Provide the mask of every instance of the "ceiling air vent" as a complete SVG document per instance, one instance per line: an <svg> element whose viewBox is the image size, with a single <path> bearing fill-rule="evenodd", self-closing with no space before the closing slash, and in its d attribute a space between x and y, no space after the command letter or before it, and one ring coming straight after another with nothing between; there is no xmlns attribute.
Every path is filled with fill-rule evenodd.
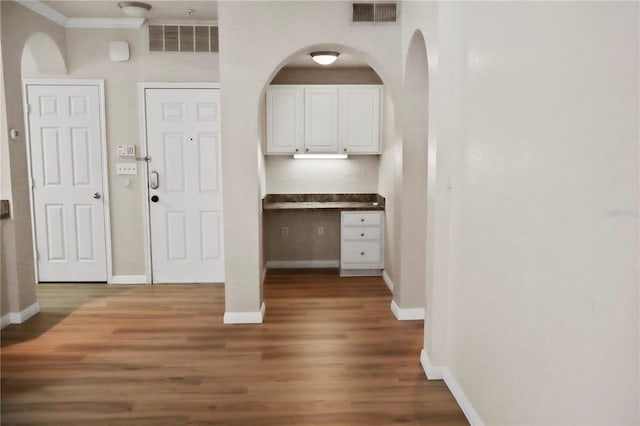
<svg viewBox="0 0 640 426"><path fill-rule="evenodd" d="M355 22L396 22L397 18L397 3L352 3L353 8L352 21Z"/></svg>
<svg viewBox="0 0 640 426"><path fill-rule="evenodd" d="M157 52L219 52L218 33L218 26L212 26L156 25L149 25L149 50Z"/></svg>

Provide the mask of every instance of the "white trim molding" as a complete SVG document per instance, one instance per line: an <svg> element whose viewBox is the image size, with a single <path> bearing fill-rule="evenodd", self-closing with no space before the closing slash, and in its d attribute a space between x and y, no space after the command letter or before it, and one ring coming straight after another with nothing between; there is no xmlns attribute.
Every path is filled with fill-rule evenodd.
<svg viewBox="0 0 640 426"><path fill-rule="evenodd" d="M341 265L339 260L269 260L265 262L268 269L274 269L285 268L294 269L317 268L337 268Z"/></svg>
<svg viewBox="0 0 640 426"><path fill-rule="evenodd" d="M23 310L19 312L15 313L9 313L10 319L11 324L20 324L26 321L35 315L40 312L40 305L36 302Z"/></svg>
<svg viewBox="0 0 640 426"><path fill-rule="evenodd" d="M260 311L256 312L225 312L224 317L224 324L258 324L263 322L266 307L264 302L262 303Z"/></svg>
<svg viewBox="0 0 640 426"><path fill-rule="evenodd" d="M389 276L386 271L387 270L383 270L382 274L382 278L392 294L393 294L394 284Z"/></svg>
<svg viewBox="0 0 640 426"><path fill-rule="evenodd" d="M35 315L40 312L40 305L36 302L23 310L19 312L12 312L8 313L1 317L0 322L0 328L4 328L6 326L10 324L20 324L26 321Z"/></svg>
<svg viewBox="0 0 640 426"><path fill-rule="evenodd" d="M65 28L103 29L140 29L146 20L143 18L67 18L65 25Z"/></svg>
<svg viewBox="0 0 640 426"><path fill-rule="evenodd" d="M145 21L145 18L69 18L48 5L36 0L16 0L19 4L48 19L66 28L85 28L90 29L107 28L136 29L141 28Z"/></svg>
<svg viewBox="0 0 640 426"><path fill-rule="evenodd" d="M0 318L0 328L3 328L11 323L10 318L10 314L8 313L6 314Z"/></svg>
<svg viewBox="0 0 640 426"><path fill-rule="evenodd" d="M423 349L420 356L420 361L426 376L428 380L443 380L452 394L469 422L473 426L483 426L484 423L473 405L462 388L447 367L442 367L434 366L430 360L425 350Z"/></svg>
<svg viewBox="0 0 640 426"><path fill-rule="evenodd" d="M426 351L422 348L420 356L420 361L426 376L428 380L439 380L443 379L443 371L442 367L436 366L433 365Z"/></svg>
<svg viewBox="0 0 640 426"><path fill-rule="evenodd" d="M113 275L110 279L109 284L117 285L140 284L150 284L147 279L147 275Z"/></svg>
<svg viewBox="0 0 640 426"><path fill-rule="evenodd" d="M42 16L64 27L66 24L68 18L56 10L45 4L39 1L25 0L15 0L20 4L25 7Z"/></svg>
<svg viewBox="0 0 640 426"><path fill-rule="evenodd" d="M425 308L401 308L396 304L395 300L392 300L391 305L391 310L396 318L399 320L424 320L425 316Z"/></svg>

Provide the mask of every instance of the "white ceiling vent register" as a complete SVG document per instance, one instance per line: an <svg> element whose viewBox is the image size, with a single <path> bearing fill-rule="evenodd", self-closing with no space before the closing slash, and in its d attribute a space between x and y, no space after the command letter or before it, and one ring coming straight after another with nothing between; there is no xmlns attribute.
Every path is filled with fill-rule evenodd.
<svg viewBox="0 0 640 426"><path fill-rule="evenodd" d="M379 3L352 3L352 22L397 22L397 3Z"/></svg>
<svg viewBox="0 0 640 426"><path fill-rule="evenodd" d="M149 50L157 52L219 52L218 26L204 26L200 25L196 26L174 25L149 25Z"/></svg>

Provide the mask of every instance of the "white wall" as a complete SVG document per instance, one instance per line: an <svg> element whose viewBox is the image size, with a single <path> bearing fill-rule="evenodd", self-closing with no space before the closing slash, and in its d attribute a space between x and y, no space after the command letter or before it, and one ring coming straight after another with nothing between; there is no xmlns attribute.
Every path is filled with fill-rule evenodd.
<svg viewBox="0 0 640 426"><path fill-rule="evenodd" d="M141 152L140 139L138 89L138 82L194 82L198 81L219 82L217 53L148 52L148 30L146 26L138 30L66 29L67 63L70 78L105 79L110 202L114 275L145 275L145 259L143 194L144 176L140 172L135 176L115 175L115 163L120 161L116 155L116 144L136 145L137 153ZM130 44L131 60L124 62L110 62L108 49L109 41L124 40ZM129 187L125 186L126 178L132 182Z"/></svg>
<svg viewBox="0 0 640 426"><path fill-rule="evenodd" d="M353 155L345 160L294 160L290 157L284 156L266 156L266 172L267 192L275 194L298 193L378 193L378 156L361 156Z"/></svg>
<svg viewBox="0 0 640 426"><path fill-rule="evenodd" d="M12 217L2 221L2 267L7 269L2 274L2 293L8 295L10 312L16 314L29 307L35 307L36 299L36 288L31 223L26 143L24 137L24 115L22 105L21 63L24 46L36 32L49 42L50 52L59 58L63 57L65 52L64 29L58 25L36 14L13 1L1 1L0 5L2 62L2 75L4 87L4 107L1 112L4 122L2 128L2 149L4 150L2 167L5 174L8 158L10 194ZM9 129L17 128L22 136L15 140L9 140ZM52 58L48 57L37 63L44 69L51 72L47 60ZM4 186L3 196L9 189ZM4 174L3 185L7 184ZM8 147L8 157L5 156Z"/></svg>
<svg viewBox="0 0 640 426"><path fill-rule="evenodd" d="M440 6L439 46L436 78L430 77L430 93L447 90L440 77L446 74L453 77L452 104L441 97L437 110L430 110L440 142L450 145L452 182L446 350L427 347L434 342L425 339L426 352L439 351L437 364L445 368L486 424L638 424L639 414L638 258L639 80L638 3L596 2L476 3ZM410 2L403 4L417 29L434 16Z"/></svg>

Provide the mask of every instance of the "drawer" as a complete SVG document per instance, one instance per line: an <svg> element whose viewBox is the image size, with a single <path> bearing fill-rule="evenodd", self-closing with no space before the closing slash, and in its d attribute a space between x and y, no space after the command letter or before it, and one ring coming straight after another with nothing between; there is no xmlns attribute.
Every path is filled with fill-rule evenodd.
<svg viewBox="0 0 640 426"><path fill-rule="evenodd" d="M379 240L381 236L381 231L379 227L367 227L349 226L345 226L343 230L342 238L345 240Z"/></svg>
<svg viewBox="0 0 640 426"><path fill-rule="evenodd" d="M361 225L369 226L374 225L378 225L382 224L382 214L374 212L368 213L351 212L347 213L343 213L343 224L348 226Z"/></svg>
<svg viewBox="0 0 640 426"><path fill-rule="evenodd" d="M371 242L365 241L361 242L344 242L342 248L342 258L343 262L364 263L373 263L380 262L381 258L381 247L379 241Z"/></svg>

